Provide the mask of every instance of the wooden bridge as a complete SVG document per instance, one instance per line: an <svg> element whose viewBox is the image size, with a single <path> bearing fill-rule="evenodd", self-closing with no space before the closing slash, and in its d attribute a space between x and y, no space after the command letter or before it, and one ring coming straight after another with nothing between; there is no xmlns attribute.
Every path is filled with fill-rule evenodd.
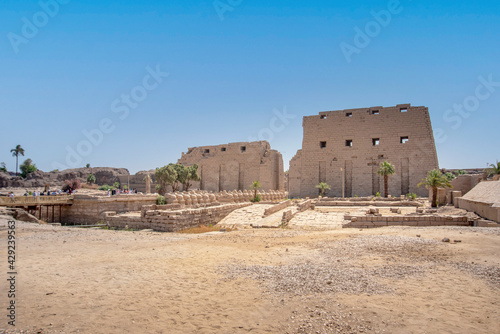
<svg viewBox="0 0 500 334"><path fill-rule="evenodd" d="M34 214L38 214L40 220L42 217L42 210L44 206L46 209L46 218L48 222L50 220L55 221L56 212L55 207L58 207L58 217L61 218L62 214L62 207L64 206L73 204L73 195L54 195L50 196L20 196L10 197L0 196L0 206L22 208Z"/></svg>

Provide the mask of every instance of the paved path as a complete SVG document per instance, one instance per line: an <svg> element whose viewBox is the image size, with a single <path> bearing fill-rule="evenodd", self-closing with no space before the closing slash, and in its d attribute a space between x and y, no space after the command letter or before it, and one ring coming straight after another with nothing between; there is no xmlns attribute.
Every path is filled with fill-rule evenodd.
<svg viewBox="0 0 500 334"><path fill-rule="evenodd" d="M218 223L221 227L236 228L246 228L259 227L276 228L281 225L281 220L283 215L283 211L293 209L291 207L273 214L265 218L262 218L265 210L273 206L268 204L254 204L254 205L235 210L222 220L222 221Z"/></svg>

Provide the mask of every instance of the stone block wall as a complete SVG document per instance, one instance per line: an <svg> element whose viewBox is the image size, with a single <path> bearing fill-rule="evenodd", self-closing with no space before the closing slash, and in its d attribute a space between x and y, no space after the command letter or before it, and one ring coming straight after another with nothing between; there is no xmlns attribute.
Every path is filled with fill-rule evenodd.
<svg viewBox="0 0 500 334"><path fill-rule="evenodd" d="M248 142L232 143L214 146L208 146L189 148L187 153L184 153L177 163L189 166L197 163L199 167L198 171L201 178L201 182L193 182L193 187L198 189L216 192L248 189L254 181L260 181L263 190L267 191L272 190L277 190L284 191L284 173L282 155L277 151L272 149L267 141L260 141L256 142Z"/></svg>
<svg viewBox="0 0 500 334"><path fill-rule="evenodd" d="M104 221L106 211L107 212L119 212L140 211L142 206L156 203L157 195L119 195L107 197L107 196L74 195L73 205L63 207L62 212L61 223L70 224L94 224Z"/></svg>
<svg viewBox="0 0 500 334"><path fill-rule="evenodd" d="M348 223L343 225L343 228L370 228L388 226L472 226L473 222L469 221L467 217L463 216L433 216L429 215L413 216L373 216L367 215L365 216L347 216L351 221Z"/></svg>
<svg viewBox="0 0 500 334"><path fill-rule="evenodd" d="M275 205L270 208L266 209L264 212L264 217L266 217L284 209L292 205L292 204L291 200L288 200L281 203Z"/></svg>
<svg viewBox="0 0 500 334"><path fill-rule="evenodd" d="M145 206L142 212L141 218L136 217L128 219L122 219L125 217L115 216L110 216L106 220L109 226L123 228L126 226L133 229L152 229L156 231L169 232L175 232L186 229L200 226L201 225L207 226L211 224L215 225L230 213L235 210L253 204L249 203L235 203L203 208L178 210L163 210L158 206Z"/></svg>
<svg viewBox="0 0 500 334"><path fill-rule="evenodd" d="M346 197L374 195L378 192L383 193L383 178L376 174L381 162L387 161L395 165L396 173L389 178L389 193L393 196L407 195L410 191L426 198L427 194L426 188L418 188L417 184L424 178L429 170L439 167L430 118L427 107L412 107L409 103L392 107L378 107L322 112L315 116L306 116L303 120L304 133L302 146L290 163L289 184L291 197L318 197L318 189L314 187L321 182L327 182L332 188L328 193L329 196L342 197L342 185Z"/></svg>

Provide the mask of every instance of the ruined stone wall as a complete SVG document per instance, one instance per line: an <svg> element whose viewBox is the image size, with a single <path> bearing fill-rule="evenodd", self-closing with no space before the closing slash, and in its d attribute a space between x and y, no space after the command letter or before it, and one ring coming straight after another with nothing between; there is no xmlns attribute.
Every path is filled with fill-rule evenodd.
<svg viewBox="0 0 500 334"><path fill-rule="evenodd" d="M110 227L138 229L151 229L156 231L169 232L175 232L195 227L214 225L219 222L230 213L235 210L243 207L253 205L250 203L231 203L212 207L171 210L166 209L165 206L153 205L149 205L143 206L140 217L134 216L107 215L104 220Z"/></svg>
<svg viewBox="0 0 500 334"><path fill-rule="evenodd" d="M391 107L378 107L322 112L315 116L306 116L303 120L304 134L302 148L290 162L290 197L318 196L318 189L314 187L321 182L327 182L332 188L326 195L331 196L342 196L342 175L344 179L344 189L346 197L374 195L378 192L383 193L383 178L376 174L381 162L387 161L395 165L396 173L389 178L389 194L393 196L405 195L411 192L427 197L427 189L416 187L429 170L438 168L438 161L428 109L424 107L413 107L407 104Z"/></svg>
<svg viewBox="0 0 500 334"><path fill-rule="evenodd" d="M74 195L73 205L63 207L62 210L61 223L74 224L93 224L104 221L106 216L106 212L119 212L140 211L142 206L154 204L156 203L156 195L119 195L107 197L103 196Z"/></svg>
<svg viewBox="0 0 500 334"><path fill-rule="evenodd" d="M137 173L133 175L125 176L119 176L119 181L123 188L124 185L128 185L130 189L137 189L138 192L146 193L146 183L144 179L148 173L151 178L151 194L156 192L155 185L156 187L155 176L155 170L151 170L149 171L142 171Z"/></svg>
<svg viewBox="0 0 500 334"><path fill-rule="evenodd" d="M215 146L208 146L189 148L188 153L183 153L181 158L178 163L189 166L197 163L199 167L198 171L201 178L201 182L193 182L193 187L203 190L218 192L222 191L243 190L248 189L254 181L260 181L263 190L267 191L272 190L284 191L284 175L282 155L277 151L271 149L268 141L260 141L256 142L251 142L233 143Z"/></svg>
<svg viewBox="0 0 500 334"><path fill-rule="evenodd" d="M500 223L500 181L483 181L478 184L470 191L462 197L456 199L459 208L474 212L484 218Z"/></svg>

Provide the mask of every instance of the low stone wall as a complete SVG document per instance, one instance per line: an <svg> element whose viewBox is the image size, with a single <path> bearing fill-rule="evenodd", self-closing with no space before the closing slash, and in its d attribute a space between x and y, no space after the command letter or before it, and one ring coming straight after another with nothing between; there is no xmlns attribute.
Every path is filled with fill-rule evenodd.
<svg viewBox="0 0 500 334"><path fill-rule="evenodd" d="M286 200L288 201L285 201L275 205L272 207L265 210L263 217L266 217L270 215L285 209L286 208L292 205L292 201L290 200Z"/></svg>
<svg viewBox="0 0 500 334"><path fill-rule="evenodd" d="M376 206L381 207L396 206L411 206L418 207L424 205L418 201L399 200L401 201L387 200L387 199L382 201L378 199L377 200L363 201L338 201L332 200L328 201L323 199L323 200L315 202L315 206Z"/></svg>
<svg viewBox="0 0 500 334"><path fill-rule="evenodd" d="M314 205L312 200L310 199L306 200L305 200L297 204L298 210L298 212L302 212L306 211L310 209L314 209Z"/></svg>
<svg viewBox="0 0 500 334"><path fill-rule="evenodd" d="M67 224L94 224L104 221L106 212L114 212L118 213L122 212L139 211L141 210L142 206L156 203L157 195L131 195L101 196L75 195L73 201L72 205L63 207L60 222Z"/></svg>
<svg viewBox="0 0 500 334"><path fill-rule="evenodd" d="M294 215L292 212L292 210L288 210L284 212L282 218L282 227L287 226L289 222L293 219Z"/></svg>
<svg viewBox="0 0 500 334"><path fill-rule="evenodd" d="M493 204L470 200L463 198L456 198L456 206L460 208L477 214L482 217L495 222L500 223L500 205L495 203Z"/></svg>
<svg viewBox="0 0 500 334"><path fill-rule="evenodd" d="M152 229L156 231L169 232L174 232L202 225L215 225L230 213L235 210L244 207L252 205L251 203L238 203L202 208L178 210L160 210L161 206L145 206L141 212L141 217L134 217L112 216L107 217L106 221L108 225L112 227L123 228L127 227L133 229Z"/></svg>
<svg viewBox="0 0 500 334"><path fill-rule="evenodd" d="M468 218L464 216L443 216L421 215L419 216L347 216L344 218L352 220L348 223L343 225L343 228L370 228L388 226L473 226L474 222L468 220Z"/></svg>

